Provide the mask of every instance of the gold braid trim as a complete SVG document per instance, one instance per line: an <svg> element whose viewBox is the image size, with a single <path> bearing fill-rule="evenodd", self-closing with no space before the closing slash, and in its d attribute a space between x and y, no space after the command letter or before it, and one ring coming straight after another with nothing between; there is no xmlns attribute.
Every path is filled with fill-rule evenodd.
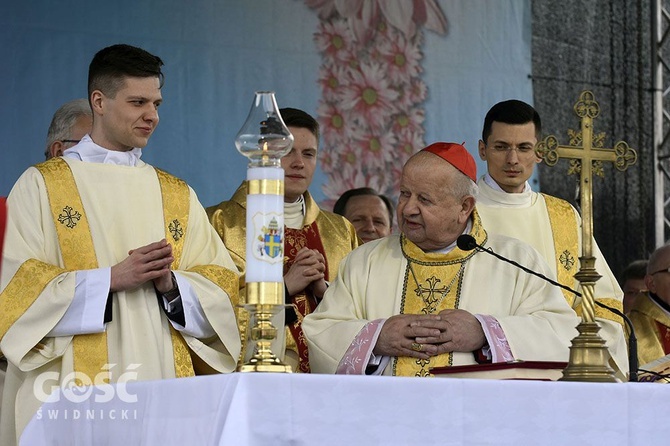
<svg viewBox="0 0 670 446"><path fill-rule="evenodd" d="M542 194L545 200L552 231L554 247L555 247L557 277L558 282L571 288L574 286L575 281L574 276L577 272L578 268L578 258L579 254L578 233L575 229L575 224L574 211L569 203L565 201L549 195ZM564 296L569 305L573 307L575 302L576 296L567 290L561 289Z"/></svg>
<svg viewBox="0 0 670 446"><path fill-rule="evenodd" d="M161 170L155 168L158 178L161 190L164 212L166 240L171 244L174 260L171 267L174 270L178 269L183 251L188 221L188 215L190 204L190 194L187 184L183 181ZM187 377L196 375L187 344L182 335L170 325L170 330L173 349L175 372L175 377Z"/></svg>
<svg viewBox="0 0 670 446"><path fill-rule="evenodd" d="M36 165L44 179L65 269L73 271L99 268L89 225L73 174L68 164L61 157ZM108 350L106 332L73 336L73 358L75 372L81 372L87 376L93 381L100 373L106 383L109 379L109 372L103 368L108 362Z"/></svg>
<svg viewBox="0 0 670 446"><path fill-rule="evenodd" d="M159 169L155 169L158 177L161 189L163 204L165 223L165 230L166 238L172 246L174 260L171 268L175 270L179 268L179 264L182 255L187 228L190 204L190 194L187 183Z"/></svg>
<svg viewBox="0 0 670 446"><path fill-rule="evenodd" d="M213 283L227 293L233 306L233 310L237 310L236 306L238 302L239 279L237 274L223 267L215 265L200 265L192 268L187 271L199 274ZM208 365L194 353L189 353L191 361L193 362L193 370L192 374L212 374L219 373ZM176 373L185 373L186 369L180 369ZM183 343L183 337L179 336ZM192 376L190 375L182 375L185 376Z"/></svg>
<svg viewBox="0 0 670 446"><path fill-rule="evenodd" d="M3 316L0 319L0 339L2 339L9 329L16 321L20 316L24 314L42 292L48 283L66 270L56 266L45 263L35 259L29 259L21 265L19 269L0 295L0 314Z"/></svg>
<svg viewBox="0 0 670 446"><path fill-rule="evenodd" d="M191 268L188 271L197 273L211 281L228 294L233 308L236 308L239 303L239 276L234 272L221 266L211 265L202 265Z"/></svg>

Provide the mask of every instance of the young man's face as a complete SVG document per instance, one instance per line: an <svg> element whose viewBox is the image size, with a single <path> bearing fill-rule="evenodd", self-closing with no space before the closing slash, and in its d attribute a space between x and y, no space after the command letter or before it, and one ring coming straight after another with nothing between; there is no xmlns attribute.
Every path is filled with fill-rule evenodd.
<svg viewBox="0 0 670 446"><path fill-rule="evenodd" d="M493 121L491 129L491 133L486 142L479 140L479 154L481 159L486 161L489 174L503 190L509 193L518 193L523 191L526 182L533 173L534 165L542 160L536 156L534 149L537 143L536 130L533 122L518 125L514 124L507 124Z"/></svg>
<svg viewBox="0 0 670 446"><path fill-rule="evenodd" d="M94 119L92 138L95 143L110 150L123 151L128 151L135 147L142 148L146 146L151 135L159 123L158 108L162 101L159 79L155 77L138 78L134 77L126 77L124 86L119 89L114 97L110 97L98 90L94 91L91 96Z"/></svg>
<svg viewBox="0 0 670 446"><path fill-rule="evenodd" d="M309 130L305 128L294 127L288 126L289 130L294 137L294 143L292 149L288 154L281 158L281 165L285 172L285 202L290 203L295 202L302 195L306 192L312 180L316 167L318 142L314 134Z"/></svg>

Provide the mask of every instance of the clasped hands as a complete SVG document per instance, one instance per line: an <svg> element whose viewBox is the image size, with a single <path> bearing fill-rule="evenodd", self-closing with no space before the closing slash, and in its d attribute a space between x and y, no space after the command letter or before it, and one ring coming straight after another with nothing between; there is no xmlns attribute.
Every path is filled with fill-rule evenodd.
<svg viewBox="0 0 670 446"><path fill-rule="evenodd" d="M290 297L311 286L314 295L318 298L322 298L326 290L327 286L325 280L325 260L323 256L319 251L303 247L296 255L292 264L288 271L284 277L284 281Z"/></svg>
<svg viewBox="0 0 670 446"><path fill-rule="evenodd" d="M376 356L414 357L424 359L450 352L472 352L481 348L486 344L486 339L480 323L472 314L464 310L456 309L442 310L438 315L425 315L403 314L390 317L384 324L373 351Z"/></svg>
<svg viewBox="0 0 670 446"><path fill-rule="evenodd" d="M134 289L152 280L158 292L165 293L173 288L172 276L170 267L174 259L172 252L172 246L165 239L128 251L128 257L111 268L111 277L110 288L111 292L124 291Z"/></svg>

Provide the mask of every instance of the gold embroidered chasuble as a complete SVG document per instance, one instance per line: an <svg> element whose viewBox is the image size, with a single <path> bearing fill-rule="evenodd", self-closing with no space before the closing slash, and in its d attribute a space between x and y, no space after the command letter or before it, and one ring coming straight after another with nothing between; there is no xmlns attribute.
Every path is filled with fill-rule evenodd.
<svg viewBox="0 0 670 446"><path fill-rule="evenodd" d="M402 235L400 239L402 252L407 261L400 312L402 314L439 314L442 310L459 308L461 290L466 263L477 251L465 251L455 248L447 254L426 253ZM394 375L423 377L430 376L429 369L433 367L453 366L453 354L449 352L426 360L417 358L406 357L396 358L394 365ZM470 233L480 245L485 244L487 237L486 232L482 229L479 218L475 212L473 226Z"/></svg>
<svg viewBox="0 0 670 446"><path fill-rule="evenodd" d="M637 339L638 357L639 365L641 366L660 358L670 353L670 315L651 299L648 295L638 297L631 311L628 315L633 325Z"/></svg>
<svg viewBox="0 0 670 446"><path fill-rule="evenodd" d="M46 188L50 191L49 200L61 250L65 270L70 271L97 269L98 265L87 217L70 168L62 158L55 158L53 162L45 163L36 166L44 178ZM166 225L166 233L171 235L174 260L172 267L178 270L188 218L188 188L184 182L160 170L156 170L161 187ZM89 377L99 377L100 381L109 382L109 374L105 366L110 362L108 358L106 332L76 335L73 339L74 371ZM170 326L173 348L176 377L194 376L192 362L185 342L179 333ZM34 282L33 288L37 290L54 278L46 274L42 279ZM25 309L11 318L16 320ZM27 293L37 298L37 292ZM0 337L7 329L3 327Z"/></svg>
<svg viewBox="0 0 670 446"><path fill-rule="evenodd" d="M451 306L475 314L491 316L500 326L514 358L528 360L564 361L568 359L570 341L577 335L578 316L570 308L558 288L486 253L470 251L466 253L456 248L451 254L423 253L405 248L412 247L397 234L364 244L354 251L341 263L337 278L331 285L316 310L303 319L303 328L309 346L310 366L315 373L335 373L351 346L367 351L369 339L359 346L357 337L370 322L386 319L397 314ZM486 236L485 246L497 253L550 277L551 273L547 264L534 249L518 240L500 235L487 234L483 231L474 235L481 244ZM381 373L414 376L431 366L411 361L396 363L393 357ZM456 352L436 359L440 364L466 365L475 363L473 352ZM465 269L461 278L456 263L466 256L472 256L465 262ZM411 273L407 253L411 253L413 269L417 278L416 283ZM451 290L441 297L453 280ZM427 293L432 287L436 292L431 296ZM453 261L453 265L436 266Z"/></svg>
<svg viewBox="0 0 670 446"><path fill-rule="evenodd" d="M305 214L302 228L298 230L285 228L285 249L295 253L304 246L314 247L307 244L308 235L315 231L318 235L327 265L327 281L334 280L341 260L350 252L358 246L358 239L352 225L343 217L321 209L307 191L304 195L305 205ZM246 208L247 186L245 180L229 200L206 209L210 222L225 244L240 273L240 297L245 295L246 247ZM283 336L274 343L273 348L274 353L285 352L295 358L299 358L298 345L291 330L287 327ZM241 307L238 311L238 323L243 345L240 361L251 353L247 350L248 313ZM298 293L297 298L301 299L307 314L314 309L316 303L303 293ZM295 371L299 371L300 364L296 361L293 365ZM298 324L301 324L303 314L298 314ZM285 264L289 253L285 252ZM298 342L304 343L304 338Z"/></svg>
<svg viewBox="0 0 670 446"><path fill-rule="evenodd" d="M479 193L476 206L484 226L490 234L501 234L520 239L530 244L546 259L560 283L581 293L579 282L574 278L574 274L579 271L579 257L581 253L581 219L574 208L566 201L549 195L532 192L520 194L512 194L496 190L487 185L482 176L478 182ZM618 368L624 373L628 372L627 346L624 334L623 319L605 308L595 306L595 315L601 326L600 334L605 340ZM597 271L603 276L596 282L595 293L596 300L619 311L623 311L623 293L597 244L593 238L592 243ZM582 311L581 298L566 290L561 289L566 300L580 316Z"/></svg>
<svg viewBox="0 0 670 446"><path fill-rule="evenodd" d="M72 372L82 372L95 383L107 378L113 383L127 370L136 370L138 380L189 376L197 373L233 371L240 346L233 309L237 299L238 278L232 261L207 220L206 215L193 192L185 183L140 161L136 167L91 163L58 158L27 170L17 182L8 200L12 212L8 224L9 239L4 253L0 300L0 346L8 359L10 368L4 390L16 400L5 399L16 411L2 410L0 443L11 444L40 404L32 390L37 378L47 372L66 377ZM113 293L112 322L106 325L103 334L47 337L66 311L74 294L76 270L110 266L126 258L129 250L162 239L172 244L175 261L172 266L189 284L197 295L201 306L217 336L203 341L173 330L159 305L152 284L146 284L135 290ZM113 365L108 371L99 372L107 362Z"/></svg>

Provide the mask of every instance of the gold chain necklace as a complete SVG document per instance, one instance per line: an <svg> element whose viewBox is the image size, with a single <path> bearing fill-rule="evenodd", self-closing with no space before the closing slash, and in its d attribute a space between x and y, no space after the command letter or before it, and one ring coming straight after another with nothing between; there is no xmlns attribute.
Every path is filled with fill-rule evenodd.
<svg viewBox="0 0 670 446"><path fill-rule="evenodd" d="M424 288L418 281L412 266L412 261L408 258L407 258L410 271L417 287L415 290L416 295L422 299L426 307L421 311L426 314L433 314L441 304L450 291L457 279L461 278L464 271L466 262L462 262L459 271L454 276L451 281L446 287L438 288L437 287L441 280L433 276L427 279L428 284L428 288ZM439 299L434 295L439 292L441 295Z"/></svg>

